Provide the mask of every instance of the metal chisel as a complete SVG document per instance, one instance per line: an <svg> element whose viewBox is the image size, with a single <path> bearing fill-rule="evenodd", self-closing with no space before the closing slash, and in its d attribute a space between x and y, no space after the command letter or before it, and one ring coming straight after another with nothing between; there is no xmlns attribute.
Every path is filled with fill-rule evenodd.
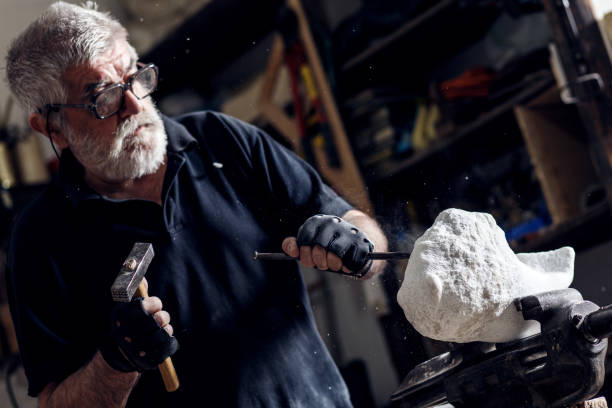
<svg viewBox="0 0 612 408"><path fill-rule="evenodd" d="M407 259L410 257L410 252L373 252L367 254L366 257L367 259L378 260ZM294 258L284 253L262 253L255 251L254 254L254 260L268 260L279 261L298 260L298 258Z"/></svg>

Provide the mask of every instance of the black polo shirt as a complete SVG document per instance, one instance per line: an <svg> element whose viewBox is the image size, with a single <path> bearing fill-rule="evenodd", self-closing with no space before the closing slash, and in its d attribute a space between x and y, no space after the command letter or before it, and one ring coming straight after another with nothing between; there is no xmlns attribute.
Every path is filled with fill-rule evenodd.
<svg viewBox="0 0 612 408"><path fill-rule="evenodd" d="M172 358L182 386L176 393L166 393L158 371L145 372L132 393L128 406L145 406L340 407L350 405L347 389L317 332L297 263L253 261L253 251L280 251L282 239L295 235L303 220L316 213L341 215L352 208L329 188L309 166L257 128L218 113L200 112L173 119L163 118L168 137L168 165L163 187L163 206L144 200L115 200L100 196L82 182L82 168L67 150L61 159L59 177L20 216L12 234L9 262L10 303L29 386L29 394L35 396L50 382L59 382L88 362L109 329L110 287L135 242L152 242L155 255L146 275L150 294L161 298L181 348Z"/></svg>

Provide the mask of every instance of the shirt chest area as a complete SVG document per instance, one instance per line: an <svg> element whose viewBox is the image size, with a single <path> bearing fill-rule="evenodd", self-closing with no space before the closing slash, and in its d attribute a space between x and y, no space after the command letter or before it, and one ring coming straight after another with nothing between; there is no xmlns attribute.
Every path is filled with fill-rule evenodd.
<svg viewBox="0 0 612 408"><path fill-rule="evenodd" d="M151 202L132 200L117 202L106 200L93 200L83 203L75 220L71 234L72 251L62 251L61 265L68 265L69 276L65 277L72 293L96 293L101 305L110 305L110 287L135 243L143 242L152 244L154 255L146 275L149 282L149 293L161 297L177 324L185 317L185 326L190 321L207 322L213 326L232 319L255 303L259 304L262 294L273 292L275 287L284 284L276 279L283 274L270 273L261 262L253 261L252 255L255 250L265 250L277 245L278 234L271 233L260 217L248 207L249 198L244 192L229 187L231 180L223 173L210 175L185 166L169 184L163 207ZM193 320L194 313L200 314Z"/></svg>
<svg viewBox="0 0 612 408"><path fill-rule="evenodd" d="M201 158L196 153L191 152L182 155L174 154L169 156L161 200L163 205L143 200L114 200L103 198L85 200L79 203L76 211L78 222L102 233L111 234L139 234L152 237L157 236L161 238L166 234L172 241L184 234L198 234L198 231L206 231L217 236L250 239L261 235L258 230L261 226L262 206L255 203L263 201L256 193L256 187L250 183L248 176L220 163Z"/></svg>

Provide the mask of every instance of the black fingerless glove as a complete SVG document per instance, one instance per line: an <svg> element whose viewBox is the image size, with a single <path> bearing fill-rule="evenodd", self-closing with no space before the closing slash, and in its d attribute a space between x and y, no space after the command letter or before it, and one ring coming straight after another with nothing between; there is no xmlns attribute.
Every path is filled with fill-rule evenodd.
<svg viewBox="0 0 612 408"><path fill-rule="evenodd" d="M154 369L162 362L177 351L179 346L175 337L169 335L158 323L153 316L147 313L142 306L142 298L136 298L129 302L118 302L114 307L111 313L111 332L100 347L100 352L108 364L115 369L123 372L142 371Z"/></svg>
<svg viewBox="0 0 612 408"><path fill-rule="evenodd" d="M361 277L366 274L371 265L372 260L367 258L367 254L373 252L374 246L368 238L352 224L336 216L326 215L315 215L306 220L298 231L297 238L297 247L308 246L312 247L318 245L335 254L341 259L344 266L353 272L353 275Z"/></svg>

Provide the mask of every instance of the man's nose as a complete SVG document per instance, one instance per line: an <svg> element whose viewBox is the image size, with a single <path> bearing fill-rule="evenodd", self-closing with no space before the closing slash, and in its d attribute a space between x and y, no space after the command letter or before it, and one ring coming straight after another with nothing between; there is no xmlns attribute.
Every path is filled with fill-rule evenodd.
<svg viewBox="0 0 612 408"><path fill-rule="evenodd" d="M122 108L119 112L120 118L124 119L131 115L138 114L144 110L143 101L138 99L132 92L131 90L125 90L124 95L124 102Z"/></svg>

